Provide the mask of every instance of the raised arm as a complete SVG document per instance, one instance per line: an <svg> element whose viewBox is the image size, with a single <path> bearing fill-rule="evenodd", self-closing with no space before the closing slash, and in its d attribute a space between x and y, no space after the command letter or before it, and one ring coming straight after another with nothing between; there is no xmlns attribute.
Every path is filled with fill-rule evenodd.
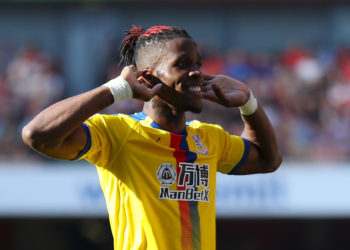
<svg viewBox="0 0 350 250"><path fill-rule="evenodd" d="M273 172L279 167L282 161L282 158L278 149L275 134L271 124L262 107L258 105L256 110L252 114L246 115L242 114L242 119L244 123L244 129L241 136L247 139L250 143L250 153L245 163L235 174L248 174ZM245 104L249 100L251 93L246 85L230 77L222 75L214 76L204 75L203 97L228 107L240 107Z"/></svg>
<svg viewBox="0 0 350 250"><path fill-rule="evenodd" d="M85 146L87 142L87 136L81 124L91 116L114 103L114 95L109 87L104 85L87 92L64 100L54 104L41 112L23 128L22 133L23 141L32 148L47 156L60 159L74 159ZM161 86L156 86L151 89L146 87L143 83L142 76L142 72L138 72L134 66L128 66L123 69L121 75L129 84L133 98L149 101L159 90ZM120 91L117 86L116 91Z"/></svg>

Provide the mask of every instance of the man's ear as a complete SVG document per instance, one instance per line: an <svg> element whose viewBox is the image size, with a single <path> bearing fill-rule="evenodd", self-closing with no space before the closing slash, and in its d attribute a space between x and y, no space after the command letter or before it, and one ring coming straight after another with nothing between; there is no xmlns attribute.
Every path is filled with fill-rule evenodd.
<svg viewBox="0 0 350 250"><path fill-rule="evenodd" d="M156 76L156 72L153 70L149 68L147 68L142 70L142 76L145 81L151 86L156 86L154 85L158 84L163 82Z"/></svg>
<svg viewBox="0 0 350 250"><path fill-rule="evenodd" d="M143 69L142 70L142 75L145 76L150 76L148 75L157 76L155 74L156 72L152 69L148 67Z"/></svg>
<svg viewBox="0 0 350 250"><path fill-rule="evenodd" d="M152 74L152 70L149 68L146 68L142 69L142 73L143 72L146 74Z"/></svg>

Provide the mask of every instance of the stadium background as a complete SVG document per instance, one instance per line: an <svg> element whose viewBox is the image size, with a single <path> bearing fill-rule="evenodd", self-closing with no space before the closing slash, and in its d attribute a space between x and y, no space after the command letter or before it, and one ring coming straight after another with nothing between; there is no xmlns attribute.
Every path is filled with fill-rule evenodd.
<svg viewBox="0 0 350 250"><path fill-rule="evenodd" d="M84 163L67 163L44 158L25 147L20 139L20 128L38 112L48 105L60 99L91 89L118 74L118 47L122 38L122 31L134 24L146 27L161 24L183 26L200 45L204 58L203 71L214 74L225 73L246 82L253 90L272 120L285 161L279 171L268 176L222 178L222 184L218 189L218 204L217 243L218 249L349 249L350 209L350 174L350 5L344 1L248 1L152 1L16 0L0 1L0 249L8 250L75 249L112 249L112 240L108 223L92 166ZM242 128L237 111L228 116L226 110L206 102L203 114L189 117L217 123L233 133L238 133ZM112 106L103 112L133 112L140 109L141 103L130 100ZM232 184L233 194L222 193ZM77 192L76 183L87 189ZM70 192L78 194L68 199Z"/></svg>

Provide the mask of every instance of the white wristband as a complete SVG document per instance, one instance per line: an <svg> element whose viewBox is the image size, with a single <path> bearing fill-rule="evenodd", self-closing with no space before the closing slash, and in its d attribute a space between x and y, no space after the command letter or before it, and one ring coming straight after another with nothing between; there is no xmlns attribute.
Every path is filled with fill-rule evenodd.
<svg viewBox="0 0 350 250"><path fill-rule="evenodd" d="M249 91L250 93L248 101L243 105L239 107L240 111L242 115L250 115L254 113L257 110L258 106L257 101L250 89Z"/></svg>
<svg viewBox="0 0 350 250"><path fill-rule="evenodd" d="M130 85L127 80L125 80L122 76L118 76L118 77L113 79L102 85L102 86L106 86L110 88L112 94L114 99L114 102L118 102L133 97L133 93L131 88Z"/></svg>

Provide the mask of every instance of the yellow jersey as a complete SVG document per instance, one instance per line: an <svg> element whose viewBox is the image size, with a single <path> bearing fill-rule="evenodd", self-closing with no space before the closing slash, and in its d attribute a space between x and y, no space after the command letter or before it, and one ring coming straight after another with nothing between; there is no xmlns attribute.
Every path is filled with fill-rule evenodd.
<svg viewBox="0 0 350 250"><path fill-rule="evenodd" d="M105 196L114 243L114 249L168 249L215 249L216 243L215 195L216 177L217 171L227 174L232 174L241 166L248 156L249 152L249 142L242 138L234 135L230 135L219 126L202 123L198 121L187 122L185 130L181 133L174 133L163 129L149 117L144 112L131 115L106 115L96 114L82 124L88 136L88 141L86 146L77 158L85 159L96 166L101 187Z"/></svg>

